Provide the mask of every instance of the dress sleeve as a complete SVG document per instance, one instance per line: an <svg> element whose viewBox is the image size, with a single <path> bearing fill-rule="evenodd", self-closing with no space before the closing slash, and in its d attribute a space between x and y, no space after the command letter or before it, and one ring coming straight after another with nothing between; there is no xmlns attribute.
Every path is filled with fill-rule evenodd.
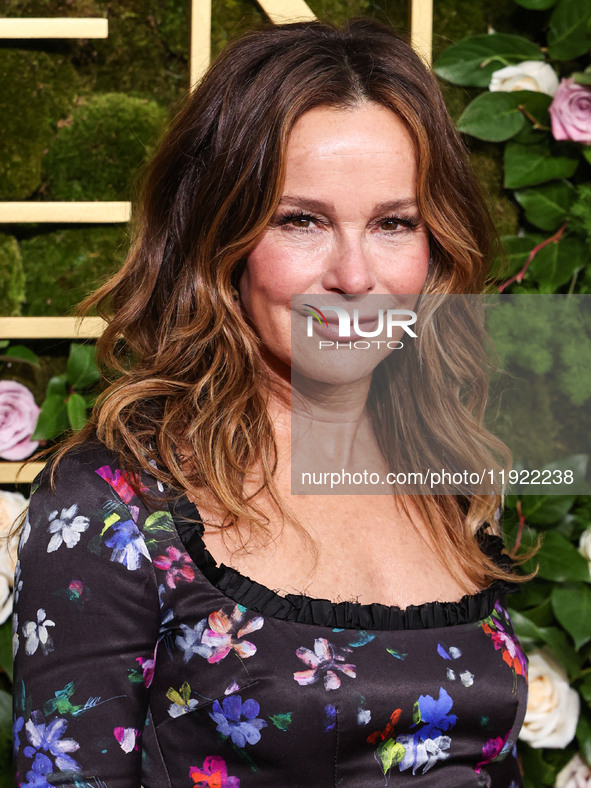
<svg viewBox="0 0 591 788"><path fill-rule="evenodd" d="M151 560L141 531L147 511L119 469L97 463L96 459L66 455L56 472L55 487L51 490L47 468L34 483L28 515L21 536L15 581L14 642L15 655L14 702L15 785L20 786L100 786L104 788L140 788L141 776L141 738L147 715L149 678L160 622L158 591Z"/></svg>

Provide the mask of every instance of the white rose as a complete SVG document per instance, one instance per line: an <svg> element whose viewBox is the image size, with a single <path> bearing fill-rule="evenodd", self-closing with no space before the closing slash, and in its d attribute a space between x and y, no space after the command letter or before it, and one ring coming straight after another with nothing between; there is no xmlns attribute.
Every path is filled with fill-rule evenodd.
<svg viewBox="0 0 591 788"><path fill-rule="evenodd" d="M581 757L578 752L557 775L555 783L555 788L591 788L591 769Z"/></svg>
<svg viewBox="0 0 591 788"><path fill-rule="evenodd" d="M570 687L564 670L546 650L539 650L529 654L529 687L527 708L524 722L519 737L533 748L562 748L568 745L575 735L580 709L580 699L578 693Z"/></svg>
<svg viewBox="0 0 591 788"><path fill-rule="evenodd" d="M585 530L581 535L579 541L579 545L578 549L580 553L589 563L589 569L591 573L591 527Z"/></svg>
<svg viewBox="0 0 591 788"><path fill-rule="evenodd" d="M8 542L7 537L16 519L26 508L28 502L21 494L4 491L0 491L0 624L6 620L12 611L12 590L16 560L16 550L18 540L14 537Z"/></svg>
<svg viewBox="0 0 591 788"><path fill-rule="evenodd" d="M509 92L525 90L544 93L553 96L557 89L559 83L558 76L550 64L540 61L524 61L517 65L505 67L493 72L489 86L489 90L494 92L499 91Z"/></svg>

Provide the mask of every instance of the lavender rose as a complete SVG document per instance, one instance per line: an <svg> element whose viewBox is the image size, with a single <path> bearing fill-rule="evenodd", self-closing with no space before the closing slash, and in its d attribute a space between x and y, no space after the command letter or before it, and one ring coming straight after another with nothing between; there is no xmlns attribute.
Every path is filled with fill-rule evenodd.
<svg viewBox="0 0 591 788"><path fill-rule="evenodd" d="M15 381L2 380L0 384L0 458L7 460L22 460L29 456L38 446L38 442L31 441L30 437L34 431L40 410L28 388Z"/></svg>
<svg viewBox="0 0 591 788"><path fill-rule="evenodd" d="M568 140L591 144L591 90L589 86L577 84L573 78L562 79L549 108L553 135L556 140Z"/></svg>

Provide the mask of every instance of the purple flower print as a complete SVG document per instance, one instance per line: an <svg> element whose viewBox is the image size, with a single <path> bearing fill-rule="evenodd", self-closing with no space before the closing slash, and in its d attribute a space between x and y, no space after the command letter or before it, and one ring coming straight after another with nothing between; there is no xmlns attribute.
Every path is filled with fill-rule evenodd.
<svg viewBox="0 0 591 788"><path fill-rule="evenodd" d="M24 725L24 717L19 717L17 718L14 714L13 729L13 744L14 754L16 755L20 747L20 741L19 732L23 729Z"/></svg>
<svg viewBox="0 0 591 788"><path fill-rule="evenodd" d="M52 788L52 785L46 780L47 776L53 774L53 765L50 759L42 753L37 753L33 762L31 769L26 776L27 782L22 784L22 788Z"/></svg>
<svg viewBox="0 0 591 788"><path fill-rule="evenodd" d="M169 546L166 551L166 555L158 556L153 562L154 566L162 570L166 570L166 585L172 589L176 588L177 579L181 579L189 582L194 579L194 571L191 565L191 559L189 555L180 551L175 546Z"/></svg>
<svg viewBox="0 0 591 788"><path fill-rule="evenodd" d="M296 650L297 657L309 666L309 670L294 672L294 678L300 685L304 686L312 684L319 680L324 675L324 685L326 690L338 689L342 681L335 671L339 671L352 678L356 678L356 666L345 662L345 656L338 653L337 648L324 638L316 638L314 644L314 652L302 646ZM342 652L351 652L350 648L342 648Z"/></svg>
<svg viewBox="0 0 591 788"><path fill-rule="evenodd" d="M189 774L197 788L240 788L240 781L238 777L228 776L226 763L220 756L214 755L205 758L202 767L190 767Z"/></svg>
<svg viewBox="0 0 591 788"><path fill-rule="evenodd" d="M422 727L412 734L404 734L397 737L396 742L404 748L404 753L398 764L401 772L411 767L413 775L421 766L423 775L439 761L449 758L449 751L451 743L451 738L443 733L455 726L458 716L449 713L453 705L453 701L445 689L440 687L438 700L429 695L421 695L415 704L413 716L415 725L422 723Z"/></svg>
<svg viewBox="0 0 591 788"><path fill-rule="evenodd" d="M430 738L437 736L453 727L457 721L457 716L449 713L453 705L453 701L444 688L440 687L439 697L436 701L431 695L421 695L415 705L414 718L416 723L422 722L423 726L419 732L422 739Z"/></svg>
<svg viewBox="0 0 591 788"><path fill-rule="evenodd" d="M40 712L34 711L31 715L31 719L26 723L25 730L31 746L27 746L24 750L25 757L32 758L40 751L48 752L55 757L55 765L58 769L79 772L81 767L68 753L73 752L79 749L79 744L74 739L61 739L68 725L68 721L63 718L55 718L49 723L42 722L43 718Z"/></svg>
<svg viewBox="0 0 591 788"><path fill-rule="evenodd" d="M241 640L247 635L258 630L263 626L264 620L260 615L245 620L247 609L240 605L235 605L234 609L229 616L222 610L212 612L208 618L209 628L204 631L202 638L202 644L211 648L212 652L208 659L209 663L217 663L223 659L233 650L242 658L247 658L254 655L258 649L253 643L247 640Z"/></svg>
<svg viewBox="0 0 591 788"><path fill-rule="evenodd" d="M131 571L138 569L141 564L141 555L145 556L150 561L150 556L143 537L134 521L130 519L125 521L117 521L111 525L112 535L104 542L107 546L113 549L111 560L120 563Z"/></svg>
<svg viewBox="0 0 591 788"><path fill-rule="evenodd" d="M246 743L255 744L261 739L260 729L268 726L264 720L257 717L260 709L259 703L252 699L248 699L243 703L240 695L225 696L221 707L218 699L213 703L213 711L209 715L216 724L218 732L231 739L234 744L239 747L245 747Z"/></svg>

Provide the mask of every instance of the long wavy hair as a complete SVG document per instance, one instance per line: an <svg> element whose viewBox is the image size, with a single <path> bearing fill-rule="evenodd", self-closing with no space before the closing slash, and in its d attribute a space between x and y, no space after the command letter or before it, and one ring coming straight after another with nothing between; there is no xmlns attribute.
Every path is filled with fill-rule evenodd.
<svg viewBox="0 0 591 788"><path fill-rule="evenodd" d="M268 379L259 338L235 305L234 298L245 260L273 217L282 194L287 143L295 120L314 107L354 108L369 101L390 109L403 121L413 140L418 170L417 205L430 234L432 260L424 294L481 293L485 287L495 228L468 164L466 151L449 117L436 80L406 42L388 27L370 18L355 17L340 28L318 21L271 25L240 35L218 56L173 121L145 175L131 250L121 270L81 304L82 314L94 309L109 322L98 342L98 358L109 385L98 398L87 426L59 446L52 469L65 453L95 437L119 454L122 466L133 475L146 470L174 491L197 498L205 488L226 514L223 527L236 527L240 519L259 533L270 532L268 517L244 489L246 477L258 468L260 489L269 494L279 513L305 531L283 502L273 479L278 460L273 425L267 410ZM412 432L396 440L396 424L421 423L434 431L455 457L474 457L490 468L503 448L481 424L487 395L487 366L468 330L453 333L452 345L437 338L454 317L444 311L428 320L420 348L430 389L417 402L393 396L395 407L370 393L368 407L385 456L394 463L405 445L409 467L429 443ZM500 498L494 495L413 495L445 564L482 587L494 579L522 579L496 565L481 550L473 534L482 523L494 523ZM394 392L396 383L386 364L377 376ZM444 380L449 396L437 394Z"/></svg>

